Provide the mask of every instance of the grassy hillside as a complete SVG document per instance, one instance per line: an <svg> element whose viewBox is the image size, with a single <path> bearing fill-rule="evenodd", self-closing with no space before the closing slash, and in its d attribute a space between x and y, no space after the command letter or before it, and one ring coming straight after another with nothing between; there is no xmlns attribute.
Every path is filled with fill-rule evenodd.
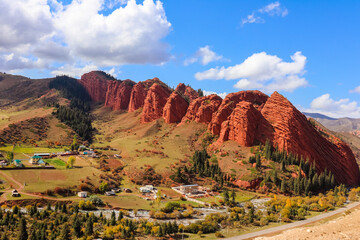
<svg viewBox="0 0 360 240"><path fill-rule="evenodd" d="M3 107L13 103L20 102L26 99L32 99L40 97L49 91L48 84L50 79L43 79L35 80L31 79L21 76L12 75L8 74L0 73L0 106Z"/></svg>

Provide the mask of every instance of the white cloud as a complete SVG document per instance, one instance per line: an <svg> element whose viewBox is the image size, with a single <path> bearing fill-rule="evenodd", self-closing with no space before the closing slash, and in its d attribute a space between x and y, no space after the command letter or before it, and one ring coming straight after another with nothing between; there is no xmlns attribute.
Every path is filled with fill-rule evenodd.
<svg viewBox="0 0 360 240"><path fill-rule="evenodd" d="M29 47L32 44L38 43L42 37L46 36L52 33L53 29L53 25L52 16L50 12L50 8L47 4L47 0L0 0L0 32L2 33L0 39L0 51L7 51L22 50Z"/></svg>
<svg viewBox="0 0 360 240"><path fill-rule="evenodd" d="M254 15L256 14L254 13L251 14L246 17L248 18L242 19L242 25L246 24L247 23L263 23L266 21L260 17Z"/></svg>
<svg viewBox="0 0 360 240"><path fill-rule="evenodd" d="M0 65L2 70L7 72L8 71L12 72L23 69L41 68L42 69L47 67L47 63L44 61L40 59L36 59L26 56L28 57L26 57L13 53L9 54L6 54L0 55Z"/></svg>
<svg viewBox="0 0 360 240"><path fill-rule="evenodd" d="M266 13L270 15L270 16L274 16L275 15L284 17L285 16L288 14L288 10L285 8L283 8L281 7L279 2L278 1L276 2L271 3L260 9L259 10L260 13Z"/></svg>
<svg viewBox="0 0 360 240"><path fill-rule="evenodd" d="M76 69L80 67L75 63L82 62L87 63L79 68L87 66L115 67L127 64L163 64L171 59L169 45L163 41L171 30L171 23L168 21L161 1L145 0L137 5L136 0L74 0L65 6L58 0L1 0L0 5L0 30L3 34L0 38L0 56L14 54L18 56L29 58L33 62L46 62L46 68L50 69L54 64L62 66L59 70L70 69ZM3 57L0 66L0 70L10 70L37 67L33 64L24 64L18 60L19 65L6 63ZM107 15L102 13L107 8Z"/></svg>
<svg viewBox="0 0 360 240"><path fill-rule="evenodd" d="M359 86L354 89L350 90L351 93L360 93L360 86Z"/></svg>
<svg viewBox="0 0 360 240"><path fill-rule="evenodd" d="M199 72L194 75L197 80L203 80L207 79L212 80L218 80L222 79L229 80L239 80L233 87L240 89L259 89L267 92L283 90L291 92L297 88L306 86L307 82L305 78L302 77L305 71L306 57L301 52L297 52L291 56L292 62L285 62L280 58L274 55L269 55L266 52L256 53L246 59L243 63L233 66L225 68L226 67L216 67L203 72Z"/></svg>
<svg viewBox="0 0 360 240"><path fill-rule="evenodd" d="M206 65L210 63L211 62L222 60L224 60L223 56L219 55L217 55L214 51L213 52L207 44L206 46L199 48L199 50L195 53L194 57L189 58L184 61L184 65L186 66L192 64L196 62L200 62L202 65Z"/></svg>
<svg viewBox="0 0 360 240"><path fill-rule="evenodd" d="M219 96L223 99L226 97L227 93L226 92L222 93L215 93L217 92L203 90L204 96L206 96L210 95L215 94Z"/></svg>
<svg viewBox="0 0 360 240"><path fill-rule="evenodd" d="M284 17L289 14L287 8L283 7L281 7L281 5L278 1L269 4L261 8L249 15L244 19L242 19L242 25L246 24L247 23L263 23L266 21L261 17L256 15L261 14L266 14L270 16L279 16Z"/></svg>
<svg viewBox="0 0 360 240"><path fill-rule="evenodd" d="M72 77L79 77L85 73L87 73L91 71L98 70L98 67L92 64L90 64L83 66L77 66L67 64L63 66L62 66L56 70L52 71L51 73L54 75L66 75Z"/></svg>
<svg viewBox="0 0 360 240"><path fill-rule="evenodd" d="M80 1L74 1L69 5L65 7L65 10L57 14L55 21L56 28L60 30L69 48L73 51L75 55L80 57L84 60L89 61L101 66L109 66L127 64L159 64L169 60L168 45L161 41L170 31L171 25L167 20L164 9L160 1L144 0L143 4L137 4L135 0L129 0L126 6L117 8L110 15L106 16L98 13L103 7L103 1L99 0L82 0Z"/></svg>
<svg viewBox="0 0 360 240"><path fill-rule="evenodd" d="M310 112L320 113L328 116L337 118L344 117L360 118L360 107L356 101L352 101L349 99L343 99L335 100L331 98L330 94L325 94L316 98L312 101L310 105L311 109L306 109L303 111Z"/></svg>

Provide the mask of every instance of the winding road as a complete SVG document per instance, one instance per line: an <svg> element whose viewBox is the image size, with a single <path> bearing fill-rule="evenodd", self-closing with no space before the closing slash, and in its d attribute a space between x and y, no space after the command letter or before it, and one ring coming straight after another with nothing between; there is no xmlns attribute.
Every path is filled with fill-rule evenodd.
<svg viewBox="0 0 360 240"><path fill-rule="evenodd" d="M298 227L312 223L344 212L347 210L360 206L360 202L354 202L336 210L319 215L305 220L295 222L280 226L267 229L255 232L242 235L229 238L226 238L226 240L241 240L250 239L264 235L271 234L279 233L285 230Z"/></svg>

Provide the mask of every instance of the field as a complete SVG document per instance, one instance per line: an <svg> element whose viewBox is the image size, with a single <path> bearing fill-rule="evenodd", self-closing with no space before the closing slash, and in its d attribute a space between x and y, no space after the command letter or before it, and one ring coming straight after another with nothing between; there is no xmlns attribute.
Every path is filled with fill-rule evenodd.
<svg viewBox="0 0 360 240"><path fill-rule="evenodd" d="M58 169L65 169L66 165L66 163L62 160L58 158L54 159L45 159L44 161L48 163Z"/></svg>
<svg viewBox="0 0 360 240"><path fill-rule="evenodd" d="M82 167L84 168L63 169L59 169L51 170L47 169L25 170L18 170L4 171L4 173L13 178L19 182L25 184L24 191L27 192L43 192L49 189L53 189L56 187L61 187L65 188L80 184L80 180L84 179L88 176L92 179L90 180L98 181L98 175L102 173L95 168L89 167Z"/></svg>

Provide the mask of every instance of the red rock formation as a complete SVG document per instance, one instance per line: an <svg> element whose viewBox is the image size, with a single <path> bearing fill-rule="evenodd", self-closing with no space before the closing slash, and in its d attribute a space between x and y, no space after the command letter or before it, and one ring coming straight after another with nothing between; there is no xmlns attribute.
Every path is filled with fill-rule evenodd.
<svg viewBox="0 0 360 240"><path fill-rule="evenodd" d="M331 136L327 139L313 127L304 115L300 112L284 97L276 92L274 92L264 106L261 112L264 118L257 133L258 139L265 143L267 137L271 140L274 146L278 145L279 149L284 149L289 152L307 157L312 161L316 162L317 170L322 171L326 169L330 170L335 176L336 180L341 183L352 185L358 184L360 179L359 169L354 156L350 149L345 143L333 136Z"/></svg>
<svg viewBox="0 0 360 240"><path fill-rule="evenodd" d="M160 85L162 84L154 83L150 88L145 99L144 104L141 120L142 123L151 122L163 116L163 109L166 103L168 98L170 95L170 91L167 87Z"/></svg>
<svg viewBox="0 0 360 240"><path fill-rule="evenodd" d="M156 82L159 83L161 81L157 78L153 78L155 79L150 79L142 82L138 82L133 88L131 94L129 105L129 109L128 110L129 112L133 112L140 108L141 108L144 106L144 102L148 91L151 86Z"/></svg>
<svg viewBox="0 0 360 240"><path fill-rule="evenodd" d="M217 112L215 112L211 122L209 125L209 131L215 135L219 135L221 128L221 124L229 117L238 102L244 101L252 103L255 108L261 110L265 103L268 98L268 96L263 93L259 91L239 91L241 92L232 93L228 94L222 102Z"/></svg>
<svg viewBox="0 0 360 240"><path fill-rule="evenodd" d="M243 102L238 103L228 119L222 123L220 136L218 140L221 143L227 140L232 140L237 142L243 146L252 146L255 140L259 121L262 117L259 111L249 102L241 101Z"/></svg>
<svg viewBox="0 0 360 240"><path fill-rule="evenodd" d="M255 189L259 186L262 181L262 179L258 178L250 181L237 180L233 182L233 184L241 188L246 189Z"/></svg>
<svg viewBox="0 0 360 240"><path fill-rule="evenodd" d="M198 98L191 102L188 109L186 114L182 120L182 124L183 123L187 121L194 121L202 123L207 123L211 122L213 113L216 112L220 105L222 100L218 95L213 94L208 96Z"/></svg>
<svg viewBox="0 0 360 240"><path fill-rule="evenodd" d="M93 101L97 102L101 102L105 101L106 97L106 93L108 88L108 84L109 80L115 80L105 73L101 71L93 71L83 75L79 81L85 88L87 90Z"/></svg>
<svg viewBox="0 0 360 240"><path fill-rule="evenodd" d="M194 90L194 89L189 86L184 85L186 84L181 83L180 82L175 90L176 91L177 91L181 94L189 98L190 101L194 100L199 97L198 92Z"/></svg>
<svg viewBox="0 0 360 240"><path fill-rule="evenodd" d="M175 123L180 122L186 113L189 103L176 91L174 91L170 96L167 101L164 107L163 112L163 119L164 117L166 123Z"/></svg>
<svg viewBox="0 0 360 240"><path fill-rule="evenodd" d="M129 80L122 81L116 80L112 81L109 81L106 95L105 106L110 107L114 110L127 110L129 105L130 97L132 90L132 89L135 84L133 81Z"/></svg>

